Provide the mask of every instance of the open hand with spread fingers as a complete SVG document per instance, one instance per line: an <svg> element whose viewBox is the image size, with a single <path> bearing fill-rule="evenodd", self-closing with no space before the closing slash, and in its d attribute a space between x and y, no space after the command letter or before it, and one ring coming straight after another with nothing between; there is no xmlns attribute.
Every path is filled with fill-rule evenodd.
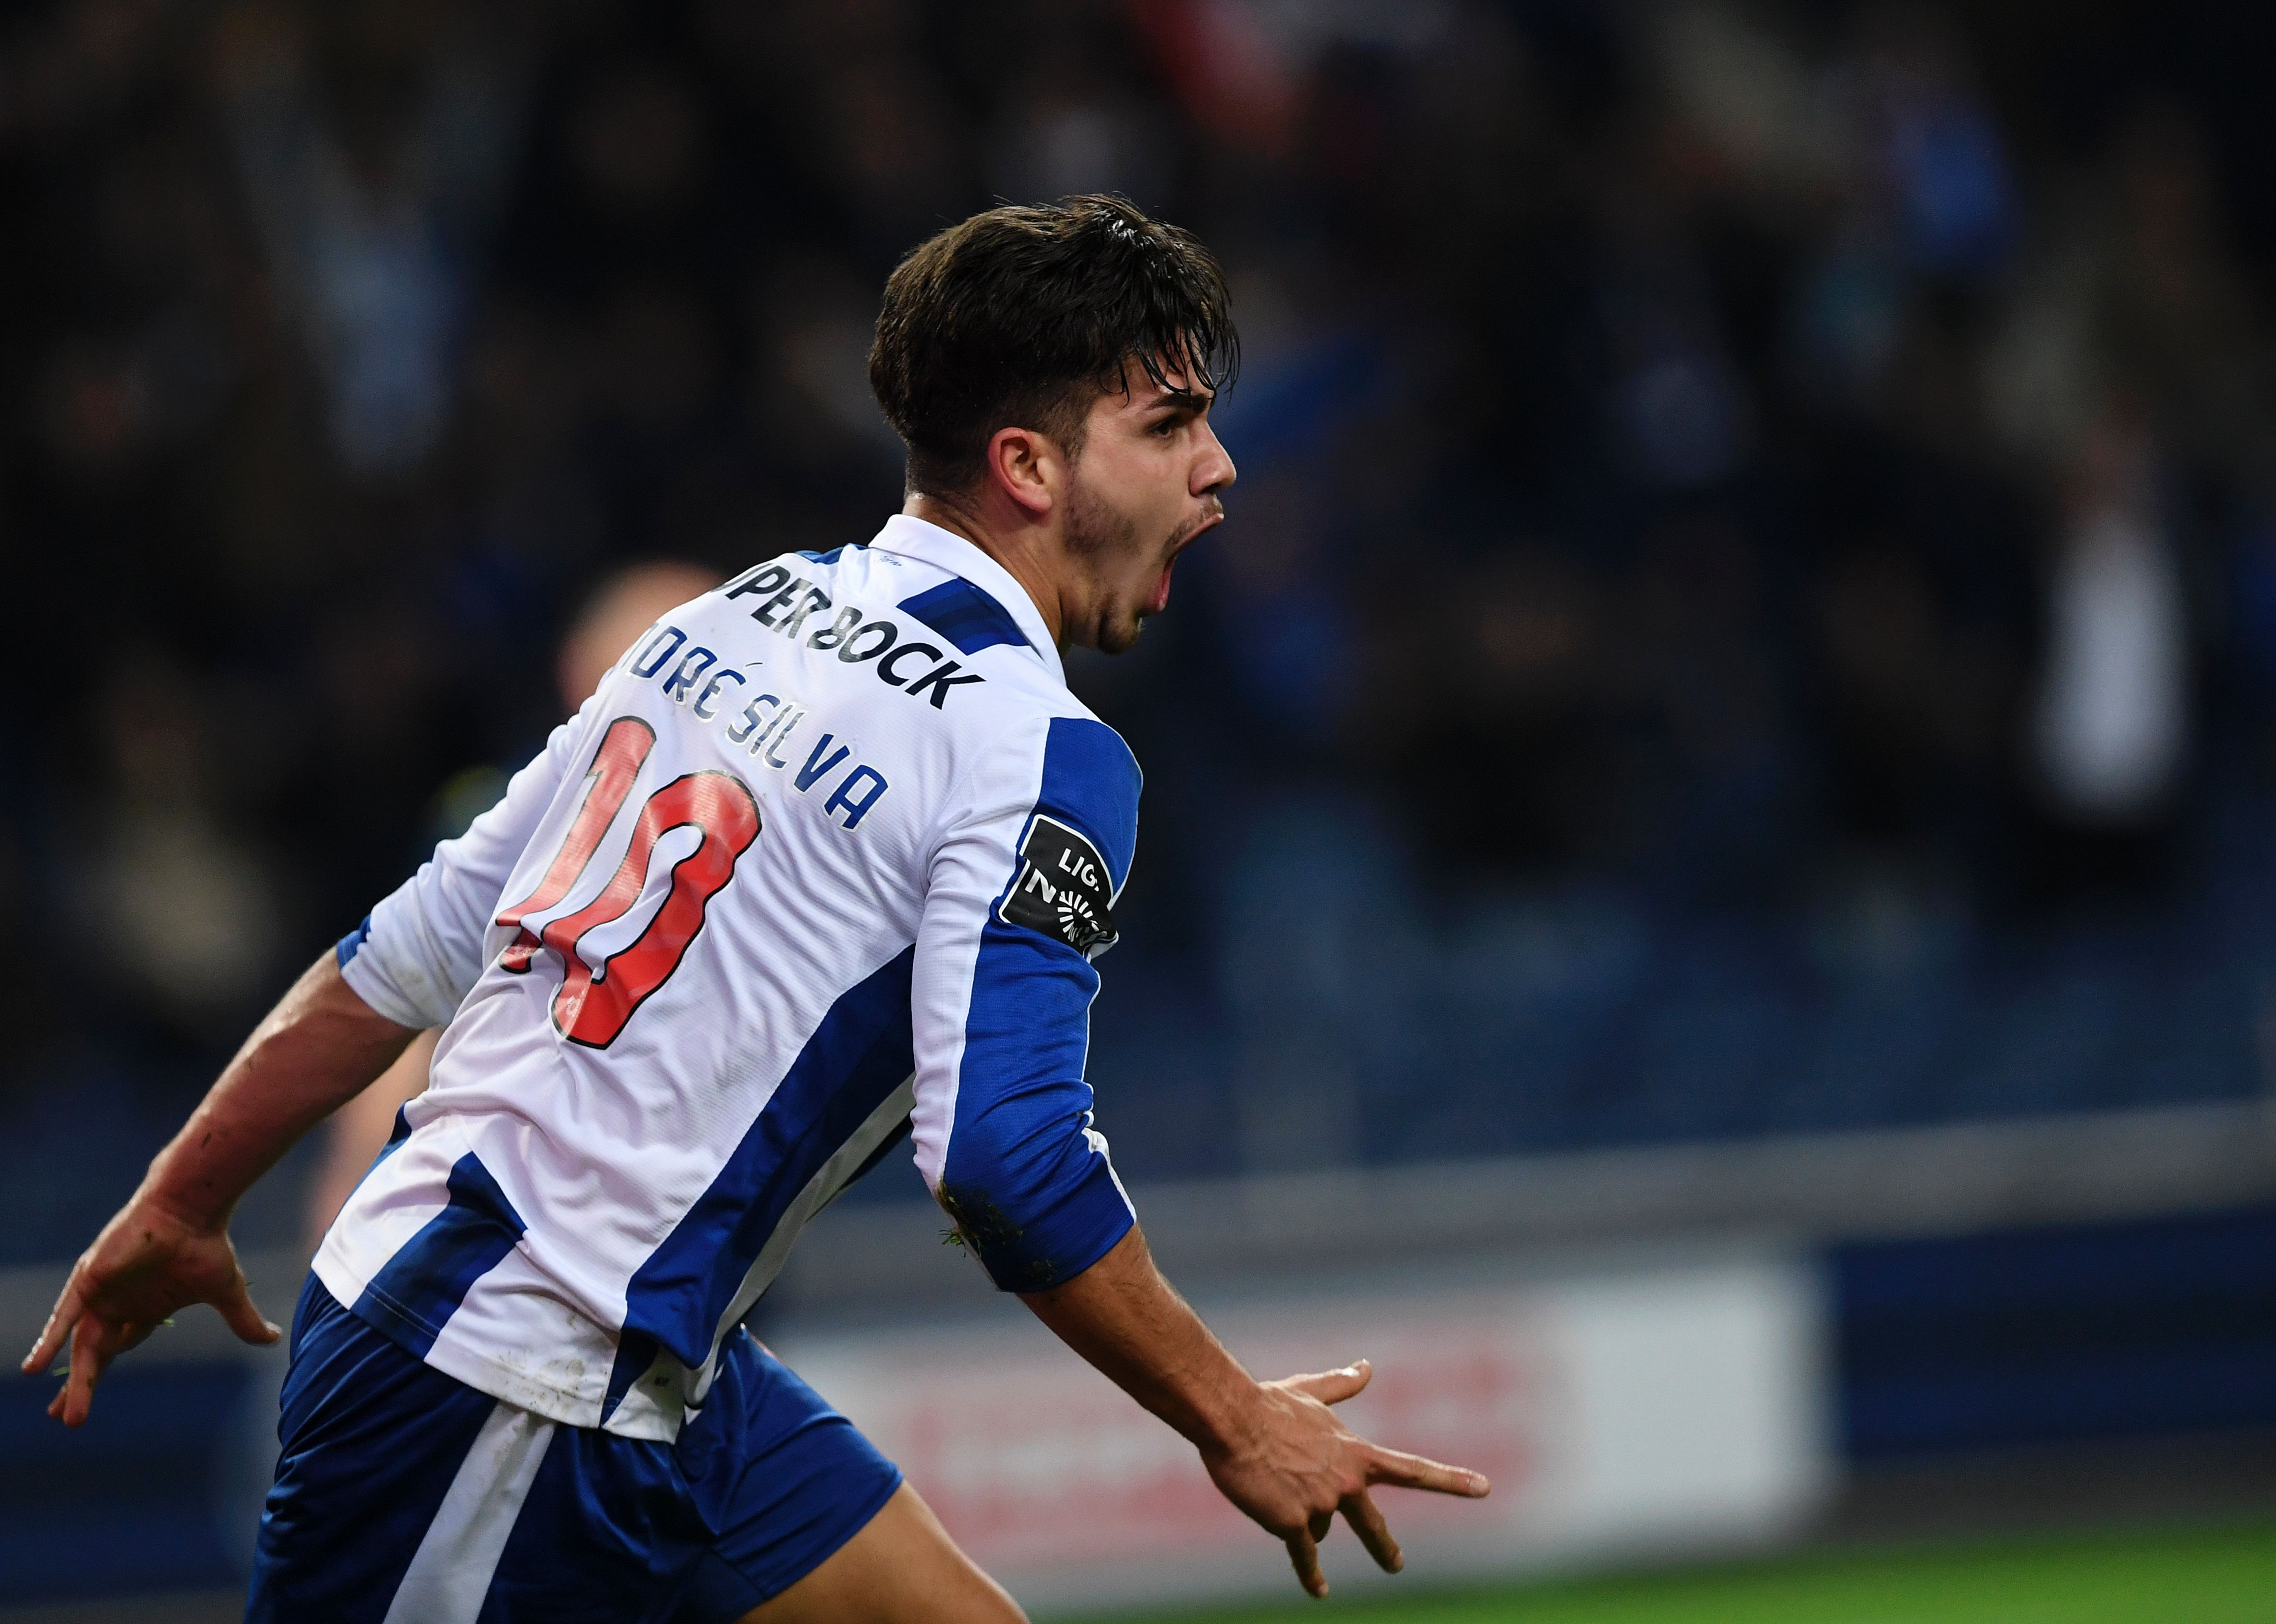
<svg viewBox="0 0 2276 1624"><path fill-rule="evenodd" d="M1470 1498L1483 1498L1491 1486L1481 1473L1378 1446L1350 1431L1330 1408L1362 1392L1372 1377L1371 1366L1363 1359L1342 1369L1258 1384L1263 1401L1253 1409L1247 1434L1228 1449L1204 1451L1204 1461L1215 1484L1235 1506L1286 1544L1300 1582L1316 1598L1329 1590L1319 1564L1318 1544L1340 1514L1380 1568L1395 1573L1404 1565L1400 1550L1370 1492L1378 1484L1411 1488Z"/></svg>
<svg viewBox="0 0 2276 1624"><path fill-rule="evenodd" d="M258 1346L276 1342L283 1333L255 1308L227 1229L238 1199L308 1129L367 1086L412 1040L414 1031L374 1012L343 979L334 952L317 958L249 1038L175 1137L153 1159L141 1184L77 1261L48 1321L20 1369L28 1376L44 1372L67 1344L71 1349L68 1374L48 1413L74 1428L86 1420L95 1385L115 1356L140 1344L183 1306L212 1304L238 1338Z"/></svg>
<svg viewBox="0 0 2276 1624"><path fill-rule="evenodd" d="M179 1309L199 1302L213 1304L237 1335L251 1344L274 1343L282 1333L254 1305L225 1228L194 1226L140 1195L113 1218L76 1264L36 1343L20 1367L30 1376L44 1371L68 1343L70 1353L68 1374L48 1407L48 1414L75 1428L86 1420L95 1384L114 1357L142 1341Z"/></svg>
<svg viewBox="0 0 2276 1624"><path fill-rule="evenodd" d="M1056 1288L1022 1295L1029 1308L1079 1354L1194 1443L1216 1487L1248 1517L1284 1542L1303 1589L1316 1598L1328 1593L1317 1545L1340 1514L1380 1567L1394 1574L1404 1565L1401 1552L1372 1496L1373 1488L1389 1484L1478 1499L1491 1492L1483 1474L1375 1445L1347 1429L1331 1408L1364 1391L1373 1373L1366 1360L1329 1371L1258 1383L1234 1360L1156 1268L1143 1235L1134 1226L1091 1267Z"/></svg>

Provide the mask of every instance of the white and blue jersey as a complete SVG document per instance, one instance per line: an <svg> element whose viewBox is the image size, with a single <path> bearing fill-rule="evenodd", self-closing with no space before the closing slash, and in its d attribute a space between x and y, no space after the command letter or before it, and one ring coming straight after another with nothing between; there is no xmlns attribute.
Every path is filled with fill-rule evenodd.
<svg viewBox="0 0 2276 1624"><path fill-rule="evenodd" d="M1001 1288L1049 1288L1094 1264L1134 1222L1093 1119L1085 1069L1089 1008L1134 844L1140 774L1127 746L1070 694L1042 616L1007 571L966 540L912 517L894 517L869 546L776 558L659 620L466 836L446 843L338 948L345 980L377 1012L410 1027L444 1025L428 1091L405 1107L396 1137L328 1234L314 1266L330 1295L427 1365L515 1408L568 1425L668 1442L709 1392L724 1343L777 1274L804 1223L908 1133L921 1171Z"/></svg>

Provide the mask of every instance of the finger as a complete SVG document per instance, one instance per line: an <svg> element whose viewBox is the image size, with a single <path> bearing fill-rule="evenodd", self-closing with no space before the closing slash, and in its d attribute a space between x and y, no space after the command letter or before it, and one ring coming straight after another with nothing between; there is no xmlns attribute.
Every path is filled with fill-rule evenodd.
<svg viewBox="0 0 2276 1624"><path fill-rule="evenodd" d="M1403 1567L1403 1555L1383 1515L1364 1490L1346 1498L1339 1507L1349 1526L1380 1568L1388 1573L1398 1573Z"/></svg>
<svg viewBox="0 0 2276 1624"><path fill-rule="evenodd" d="M1328 1585L1319 1566L1316 1543L1308 1530L1300 1530L1287 1537L1286 1542L1296 1575L1306 1592L1316 1598L1323 1598L1328 1594Z"/></svg>
<svg viewBox="0 0 2276 1624"><path fill-rule="evenodd" d="M100 1324L92 1315L82 1318L73 1331L71 1365L62 1394L63 1409L60 1418L67 1427L76 1428L83 1424L91 1407L92 1394L101 1367L106 1357L98 1346L102 1337Z"/></svg>
<svg viewBox="0 0 2276 1624"><path fill-rule="evenodd" d="M227 1289L211 1303L233 1333L244 1342L257 1345L273 1344L283 1335L280 1328L261 1313L252 1298L247 1280L240 1272Z"/></svg>
<svg viewBox="0 0 2276 1624"><path fill-rule="evenodd" d="M75 1272L72 1280L68 1281L21 1368L27 1374L36 1375L46 1369L68 1340L80 1313L81 1301Z"/></svg>
<svg viewBox="0 0 2276 1624"><path fill-rule="evenodd" d="M1370 1446L1368 1481L1473 1498L1482 1498L1490 1492L1491 1484L1483 1474L1380 1446Z"/></svg>
<svg viewBox="0 0 2276 1624"><path fill-rule="evenodd" d="M1371 1364L1362 1358L1338 1370L1287 1378L1280 1385L1288 1389L1331 1405L1351 1398L1364 1389L1371 1379Z"/></svg>
<svg viewBox="0 0 2276 1624"><path fill-rule="evenodd" d="M1323 1511L1313 1514L1308 1524L1309 1534L1316 1544L1325 1537L1333 1526L1334 1511Z"/></svg>

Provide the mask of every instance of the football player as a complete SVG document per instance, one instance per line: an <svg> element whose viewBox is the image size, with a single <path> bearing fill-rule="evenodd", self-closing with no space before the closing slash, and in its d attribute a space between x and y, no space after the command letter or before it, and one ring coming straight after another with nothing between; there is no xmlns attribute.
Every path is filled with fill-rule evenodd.
<svg viewBox="0 0 2276 1624"><path fill-rule="evenodd" d="M253 1035L75 1269L25 1368L72 1354L52 1413L77 1425L108 1363L186 1303L209 1302L249 1341L279 1335L254 1306L226 1232L232 1205L294 1140L371 1082L423 1028L442 1027L430 1078L325 1237L295 1314L277 1470L262 1523L249 1619L435 1624L589 1619L1004 1624L1020 1610L952 1541L891 1464L741 1328L807 1220L902 1139L971 1251L1071 1347L1192 1442L1221 1492L1284 1544L1307 1590L1324 1593L1316 1545L1339 1514L1385 1568L1400 1558L1371 1493L1381 1484L1482 1496L1481 1476L1377 1446L1344 1429L1329 1406L1366 1385L1366 1367L1260 1382L1237 1364L1155 1268L1091 1113L1087 1019L1134 849L1141 775L1127 747L1067 691L1060 649L1127 650L1169 601L1176 560L1218 524L1235 470L1210 419L1238 353L1223 276L1198 241L1115 198L987 211L922 245L889 279L870 362L872 388L907 448L907 503L869 542L770 558L663 616L484 814L306 972Z"/></svg>

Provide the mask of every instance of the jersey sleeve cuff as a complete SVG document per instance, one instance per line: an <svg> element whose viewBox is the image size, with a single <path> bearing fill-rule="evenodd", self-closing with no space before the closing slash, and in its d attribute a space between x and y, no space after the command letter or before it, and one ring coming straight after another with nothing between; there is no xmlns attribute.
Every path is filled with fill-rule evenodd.
<svg viewBox="0 0 2276 1624"><path fill-rule="evenodd" d="M399 1025L417 1031L448 1023L450 1010L437 1017L418 1000L408 995L388 972L381 954L359 949L369 921L339 944L339 969L343 980L374 1012Z"/></svg>
<svg viewBox="0 0 2276 1624"><path fill-rule="evenodd" d="M1049 1289L1070 1280L1091 1267L1135 1225L1135 1216L1104 1154L1094 1154L1083 1176L1048 1209L1019 1226L980 1195L964 1195L944 1184L940 1198L999 1291L1023 1293Z"/></svg>
<svg viewBox="0 0 2276 1624"><path fill-rule="evenodd" d="M368 938L373 925L371 917L368 912L356 928L341 938L335 947L337 966L344 971Z"/></svg>

